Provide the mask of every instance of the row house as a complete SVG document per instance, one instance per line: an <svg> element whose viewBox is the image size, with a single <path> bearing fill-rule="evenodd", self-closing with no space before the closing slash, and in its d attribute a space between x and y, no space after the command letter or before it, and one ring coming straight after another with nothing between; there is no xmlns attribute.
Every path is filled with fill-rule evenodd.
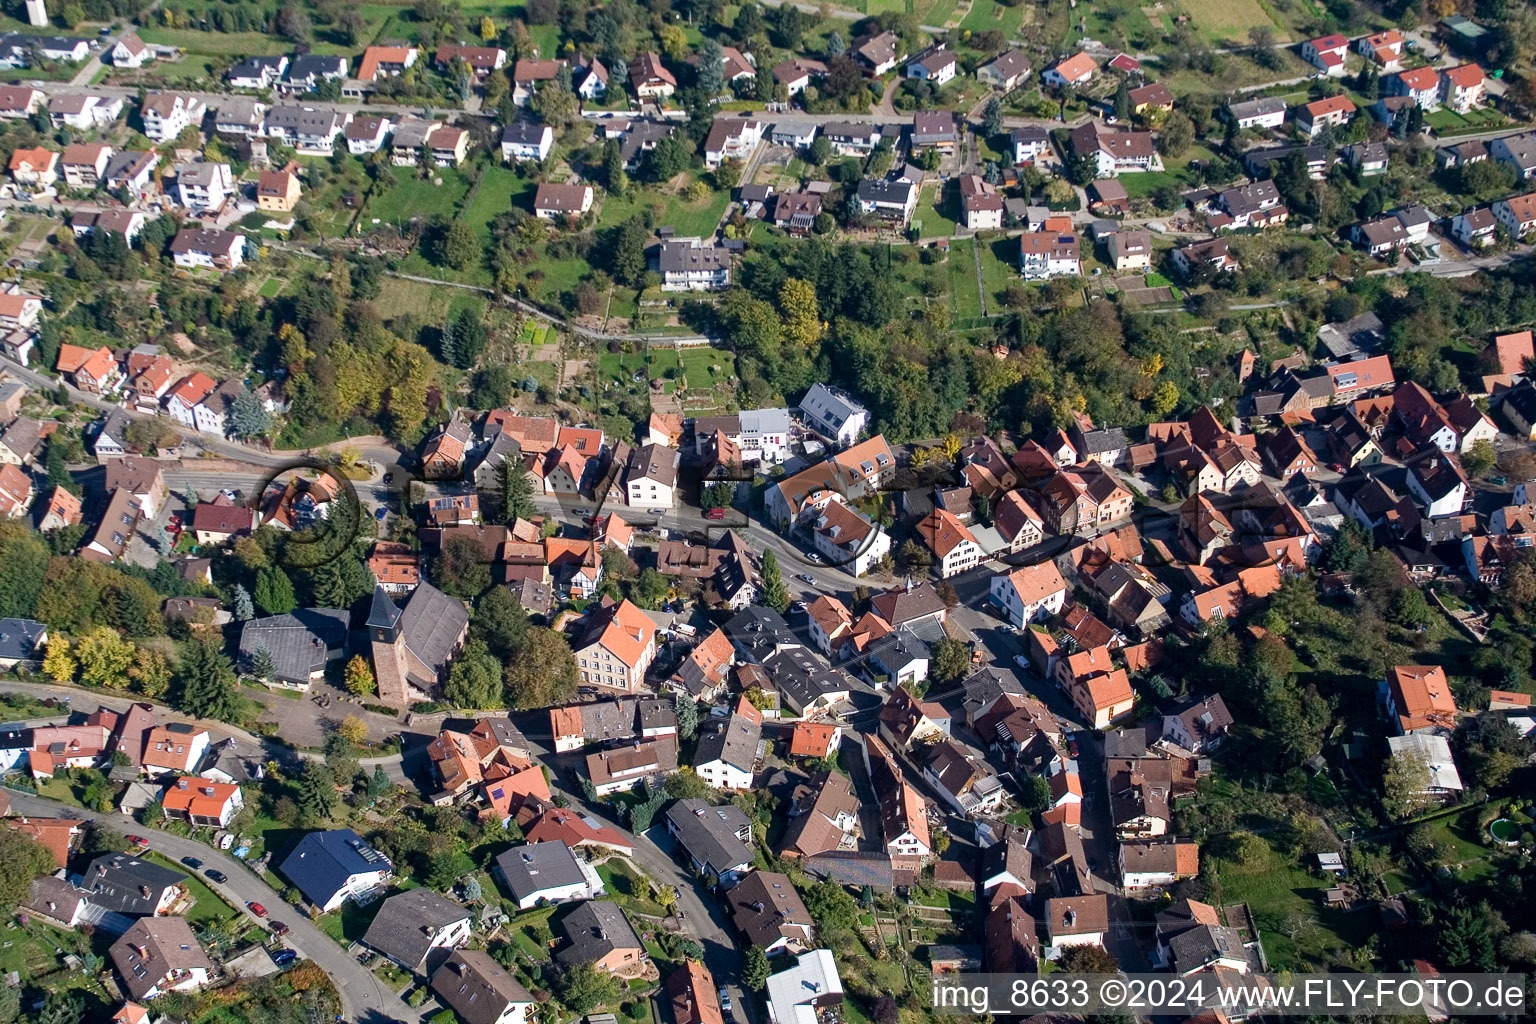
<svg viewBox="0 0 1536 1024"><path fill-rule="evenodd" d="M1133 505L1132 496L1111 471L1097 464L1085 464L1062 469L1044 481L1039 487L1039 500L1035 503L1050 533L1067 534L1100 529L1129 518Z"/></svg>
<svg viewBox="0 0 1536 1024"><path fill-rule="evenodd" d="M272 89L287 71L290 62L288 56L254 56L240 60L231 66L225 77L230 86L234 88L262 91Z"/></svg>
<svg viewBox="0 0 1536 1024"><path fill-rule="evenodd" d="M67 127L79 131L89 131L106 127L114 123L122 114L125 103L124 98L90 94L57 94L48 99L47 108L50 120L55 128Z"/></svg>
<svg viewBox="0 0 1536 1024"><path fill-rule="evenodd" d="M1093 729L1103 729L1130 712L1134 704L1134 695L1125 669L1114 665L1107 645L1076 652L1060 659L1056 666L1056 681Z"/></svg>
<svg viewBox="0 0 1536 1024"><path fill-rule="evenodd" d="M302 155L330 155L334 152L335 140L343 131L352 116L346 112L295 105L284 104L275 106L267 113L263 125L265 135L289 145Z"/></svg>

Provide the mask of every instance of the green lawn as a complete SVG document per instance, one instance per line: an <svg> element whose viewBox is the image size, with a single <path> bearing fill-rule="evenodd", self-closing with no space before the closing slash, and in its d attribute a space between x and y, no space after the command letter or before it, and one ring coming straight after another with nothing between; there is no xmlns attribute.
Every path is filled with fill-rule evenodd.
<svg viewBox="0 0 1536 1024"><path fill-rule="evenodd" d="M210 888L195 872L165 856L151 851L143 859L180 872L187 876L182 883L194 900L192 907L183 914L191 923L208 922L232 922L240 916L240 911L232 906Z"/></svg>
<svg viewBox="0 0 1536 1024"><path fill-rule="evenodd" d="M470 203L459 216L476 229L483 239L490 241L489 225L498 216L515 207L531 213L533 206L533 197L538 185L533 179L518 176L514 170L498 164L487 168Z"/></svg>
<svg viewBox="0 0 1536 1024"><path fill-rule="evenodd" d="M958 320L982 316L981 299L976 280L976 265L974 251L976 243L973 239L957 239L952 242L947 266L950 273L952 313Z"/></svg>
<svg viewBox="0 0 1536 1024"><path fill-rule="evenodd" d="M365 907L360 907L353 901L346 902L337 910L322 915L315 919L316 925L340 944L347 947L351 942L361 940L382 905L383 899L377 899Z"/></svg>
<svg viewBox="0 0 1536 1024"><path fill-rule="evenodd" d="M385 223L405 223L417 218L430 218L435 216L454 217L469 189L468 184L456 170L449 168L433 168L433 179L422 180L416 167L393 167L389 170L397 183L394 187L372 196L364 215L366 219L376 219ZM434 178L442 178L442 185L435 184Z"/></svg>
<svg viewBox="0 0 1536 1024"><path fill-rule="evenodd" d="M914 225L919 227L919 238L953 237L958 224L953 216L955 203L953 198L944 191L941 183L923 188L913 219Z"/></svg>
<svg viewBox="0 0 1536 1024"><path fill-rule="evenodd" d="M970 12L960 23L960 30L965 31L978 32L995 29L1001 31L1010 39L1014 38L1018 31L1022 18L1027 11L1033 13L1033 8L1029 5L1008 6L991 0L976 0Z"/></svg>
<svg viewBox="0 0 1536 1024"><path fill-rule="evenodd" d="M1268 855L1259 865L1241 867L1215 856L1209 856L1209 869L1219 884L1222 903L1246 902L1254 915L1272 970L1312 970L1349 958L1349 952L1364 946L1376 929L1378 918L1370 912L1348 913L1323 907L1322 896L1327 884L1266 844Z"/></svg>
<svg viewBox="0 0 1536 1024"><path fill-rule="evenodd" d="M661 906L649 898L649 882L640 878L636 871L623 858L612 858L597 867L598 874L603 879L607 894L627 910L649 916L661 916L665 913Z"/></svg>

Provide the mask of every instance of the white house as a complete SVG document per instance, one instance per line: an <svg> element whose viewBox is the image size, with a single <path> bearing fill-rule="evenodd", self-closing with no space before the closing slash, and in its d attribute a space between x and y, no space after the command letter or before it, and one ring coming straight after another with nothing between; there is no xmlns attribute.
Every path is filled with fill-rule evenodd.
<svg viewBox="0 0 1536 1024"><path fill-rule="evenodd" d="M975 567L980 562L983 552L971 531L950 512L942 508L936 508L917 525L917 533L934 554L937 560L935 567L941 577L947 578Z"/></svg>
<svg viewBox="0 0 1536 1024"><path fill-rule="evenodd" d="M123 35L112 48L109 55L112 66L133 69L138 69L145 63L155 59L155 52L141 40L136 33L128 32Z"/></svg>
<svg viewBox="0 0 1536 1024"><path fill-rule="evenodd" d="M206 104L195 96L178 93L156 93L147 97L141 108L144 136L155 142L163 143L175 140L190 126L200 125L206 112Z"/></svg>
<svg viewBox="0 0 1536 1024"><path fill-rule="evenodd" d="M1451 232L1454 238L1469 248L1486 246L1494 241L1498 221L1488 207L1479 207L1457 215L1452 220Z"/></svg>
<svg viewBox="0 0 1536 1024"><path fill-rule="evenodd" d="M548 156L553 145L553 132L550 126L520 119L503 129L500 145L503 162L510 163L526 160L544 161Z"/></svg>
<svg viewBox="0 0 1536 1024"><path fill-rule="evenodd" d="M182 228L174 238L170 248L175 266L191 269L233 270L243 265L246 236L242 234L214 229Z"/></svg>
<svg viewBox="0 0 1536 1024"><path fill-rule="evenodd" d="M808 426L827 439L841 446L852 444L868 426L869 412L865 407L843 391L818 382L813 384L799 404L798 410Z"/></svg>
<svg viewBox="0 0 1536 1024"><path fill-rule="evenodd" d="M1227 108L1227 117L1240 129L1268 129L1279 128L1284 124L1288 111L1288 107L1284 100L1277 97L1266 97L1252 100L1229 104Z"/></svg>
<svg viewBox="0 0 1536 1024"><path fill-rule="evenodd" d="M1049 945L1055 947L1078 945L1102 945L1108 926L1107 899L1102 893L1093 895L1064 898L1053 898L1046 901L1046 929Z"/></svg>
<svg viewBox="0 0 1536 1024"><path fill-rule="evenodd" d="M624 483L626 502L631 507L653 509L670 509L675 504L680 454L678 450L661 444L647 444L633 450L625 470Z"/></svg>
<svg viewBox="0 0 1536 1024"><path fill-rule="evenodd" d="M752 790L758 749L762 735L761 719L733 712L727 716L713 718L700 726L698 743L693 762L694 771L713 787L729 792L743 792Z"/></svg>
<svg viewBox="0 0 1536 1024"><path fill-rule="evenodd" d="M1059 62L1046 70L1042 75L1042 83L1054 88L1063 88L1069 86L1079 86L1088 82L1098 70L1097 62L1086 53L1080 52Z"/></svg>
<svg viewBox="0 0 1536 1024"><path fill-rule="evenodd" d="M335 910L354 897L379 891L392 876L394 868L388 858L368 844L350 828L306 833L277 869L300 889L306 899L323 913Z"/></svg>
<svg viewBox="0 0 1536 1024"><path fill-rule="evenodd" d="M1536 192L1499 200L1493 203L1492 211L1496 220L1516 239L1522 239L1536 231Z"/></svg>
<svg viewBox="0 0 1536 1024"><path fill-rule="evenodd" d="M50 119L55 127L68 127L81 131L86 131L111 125L121 115L125 101L120 97L112 97L90 94L60 94L49 98L48 107Z"/></svg>
<svg viewBox="0 0 1536 1024"><path fill-rule="evenodd" d="M704 146L704 160L706 168L713 170L727 159L745 159L761 141L766 126L764 122L752 119L723 118L714 121Z"/></svg>
<svg viewBox="0 0 1536 1024"><path fill-rule="evenodd" d="M365 155L380 151L394 126L389 117L381 115L360 115L354 117L343 132L349 153L356 155Z"/></svg>
<svg viewBox="0 0 1536 1024"><path fill-rule="evenodd" d="M1054 563L1048 560L1035 565L1021 567L1008 574L993 577L990 587L991 599L1007 622L1017 628L1022 628L1033 622L1049 618L1059 613L1064 605L1068 587Z"/></svg>
<svg viewBox="0 0 1536 1024"><path fill-rule="evenodd" d="M943 48L941 43L939 48L932 50L910 61L906 66L906 78L927 81L936 86L941 86L954 79L958 69L958 60L953 52Z"/></svg>
<svg viewBox="0 0 1536 1024"><path fill-rule="evenodd" d="M653 268L662 276L662 290L667 291L700 291L721 289L729 286L731 262L729 250L706 243L698 238L663 240L652 260Z"/></svg>
<svg viewBox="0 0 1536 1024"><path fill-rule="evenodd" d="M890 551L891 542L889 534L875 525L870 519L841 501L830 501L819 513L811 530L815 549L830 564L856 577L863 576Z"/></svg>
<svg viewBox="0 0 1536 1024"><path fill-rule="evenodd" d="M179 203L189 210L196 212L221 210L228 198L234 194L234 184L230 165L223 163L176 164L175 170L176 190Z"/></svg>
<svg viewBox="0 0 1536 1024"><path fill-rule="evenodd" d="M575 899L589 899L604 894L604 884L587 862L575 856L566 842L556 840L519 845L496 857L494 871L520 909L529 909L539 905L560 903Z"/></svg>

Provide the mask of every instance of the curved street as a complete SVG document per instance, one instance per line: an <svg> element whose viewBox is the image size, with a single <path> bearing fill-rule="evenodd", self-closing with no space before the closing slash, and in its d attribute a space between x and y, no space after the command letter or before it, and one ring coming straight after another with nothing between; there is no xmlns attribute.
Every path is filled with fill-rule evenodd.
<svg viewBox="0 0 1536 1024"><path fill-rule="evenodd" d="M153 830L142 829L129 817L115 813L103 814L25 794L11 792L13 811L35 815L99 821L125 833L146 833L150 848L176 861L186 856L197 857L207 867L216 867L228 876L227 883L218 883L204 876L199 877L244 914L246 902L260 902L278 914L291 929L284 941L325 971L335 984L343 1004L343 1015L362 1024L418 1021L423 1011L408 1006L326 934L283 900L280 894L239 860L195 840Z"/></svg>

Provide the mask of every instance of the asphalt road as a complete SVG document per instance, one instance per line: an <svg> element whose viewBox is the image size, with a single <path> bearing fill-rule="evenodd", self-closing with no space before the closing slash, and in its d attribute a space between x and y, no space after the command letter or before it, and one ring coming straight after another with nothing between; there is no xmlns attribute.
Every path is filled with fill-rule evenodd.
<svg viewBox="0 0 1536 1024"><path fill-rule="evenodd" d="M302 956L315 962L334 981L340 994L345 1018L363 1024L384 1024L419 1021L423 1010L410 1008L326 934L282 900L280 894L238 860L195 840L142 828L129 817L119 814L102 814L24 794L11 793L14 810L37 815L101 821L124 833L143 834L150 842L150 848L176 861L188 855L224 872L229 881L220 884L202 875L202 880L239 909L251 901L263 904L271 914L291 926L285 941Z"/></svg>

